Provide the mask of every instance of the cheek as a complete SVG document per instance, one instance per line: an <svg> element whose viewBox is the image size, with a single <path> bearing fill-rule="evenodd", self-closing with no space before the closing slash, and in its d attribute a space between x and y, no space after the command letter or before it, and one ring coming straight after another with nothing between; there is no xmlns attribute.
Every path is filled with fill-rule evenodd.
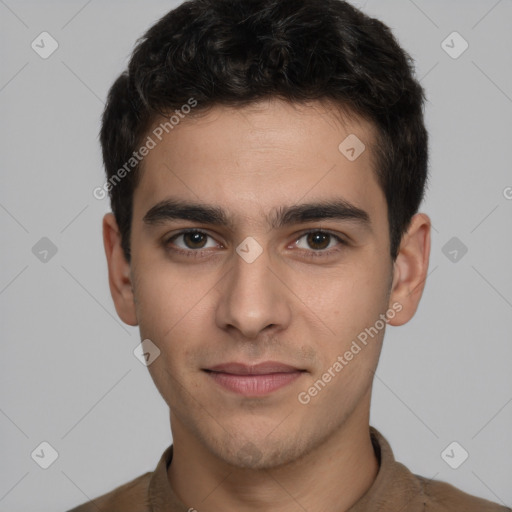
<svg viewBox="0 0 512 512"><path fill-rule="evenodd" d="M193 369L197 363L193 356L201 350L201 343L205 344L205 335L213 321L213 312L212 301L213 295L212 285L205 281L198 279L194 282L189 275L167 269L167 272L146 272L139 281L137 289L138 313L139 326L142 339L150 339L159 347L164 364L176 374L181 374L188 369Z"/></svg>
<svg viewBox="0 0 512 512"><path fill-rule="evenodd" d="M349 264L340 266L329 273L304 275L301 280L297 280L297 290L307 308L313 312L326 335L328 339L345 340L356 335L363 329L374 324L379 315L387 310L387 284L389 276L381 262L361 257L358 262L351 260Z"/></svg>
<svg viewBox="0 0 512 512"><path fill-rule="evenodd" d="M138 305L138 318L141 330L161 339L171 336L176 326L185 320L190 314L194 314L194 309L200 308L201 304L207 297L209 288L208 282L198 277L196 279L188 273L182 271L176 266L158 260L148 261L140 260L136 267L141 270L137 276L136 297Z"/></svg>

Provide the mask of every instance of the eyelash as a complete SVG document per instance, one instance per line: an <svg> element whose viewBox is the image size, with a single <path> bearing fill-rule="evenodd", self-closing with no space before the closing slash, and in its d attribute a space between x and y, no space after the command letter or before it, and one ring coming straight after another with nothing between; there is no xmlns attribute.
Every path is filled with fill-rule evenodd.
<svg viewBox="0 0 512 512"><path fill-rule="evenodd" d="M187 230L183 230L164 240L164 246L170 251L184 255L188 257L198 258L203 257L203 252L208 252L208 249L199 250L190 249L186 250L178 248L170 248L170 243L180 236L193 233L200 233L210 238L214 238L206 232L196 229L189 229ZM328 235L336 240L340 245L347 246L349 245L343 238L328 231L320 229L312 229L302 233L303 234L297 237L294 243L311 233ZM325 257L341 250L337 246L328 250L311 250L299 249L299 251L306 251L306 257L312 258L319 257Z"/></svg>

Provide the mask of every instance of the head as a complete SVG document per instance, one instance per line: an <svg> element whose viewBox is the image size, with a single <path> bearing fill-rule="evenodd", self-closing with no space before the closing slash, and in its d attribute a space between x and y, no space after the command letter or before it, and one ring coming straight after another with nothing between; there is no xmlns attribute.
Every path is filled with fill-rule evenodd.
<svg viewBox="0 0 512 512"><path fill-rule="evenodd" d="M430 246L428 217L418 213L427 178L427 135L423 120L423 90L414 78L411 61L386 26L340 0L189 0L163 17L138 42L127 69L111 87L103 118L101 141L113 213L104 218L104 237L112 295L120 317L129 325L139 325L142 339L149 339L161 352L148 368L162 396L170 406L174 433L182 427L217 456L237 466L272 467L300 457L341 428L367 422L373 373L377 365L386 324L402 325L414 315L424 286ZM257 363L270 360L283 362L302 371L292 383L266 396L242 396L212 383L209 368L227 362ZM247 458L248 439L258 456Z"/></svg>

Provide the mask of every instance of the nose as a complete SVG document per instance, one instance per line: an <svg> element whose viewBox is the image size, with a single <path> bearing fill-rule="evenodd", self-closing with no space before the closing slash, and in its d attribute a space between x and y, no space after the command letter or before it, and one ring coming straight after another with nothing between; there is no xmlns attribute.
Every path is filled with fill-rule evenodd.
<svg viewBox="0 0 512 512"><path fill-rule="evenodd" d="M277 276L278 272L276 264L272 265L267 250L263 251L252 263L247 261L235 252L233 256L232 266L216 288L220 294L216 310L216 323L219 328L226 330L236 329L244 338L254 340L264 331L279 331L286 328L289 324L291 316L289 300L286 287Z"/></svg>

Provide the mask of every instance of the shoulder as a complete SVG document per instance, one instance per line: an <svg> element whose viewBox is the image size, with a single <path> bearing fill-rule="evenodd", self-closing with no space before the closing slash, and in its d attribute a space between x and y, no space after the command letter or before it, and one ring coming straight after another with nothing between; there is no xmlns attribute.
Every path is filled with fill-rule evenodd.
<svg viewBox="0 0 512 512"><path fill-rule="evenodd" d="M112 491L87 502L67 512L113 512L117 511L121 512L143 512L150 511L148 497L148 488L153 472L148 472L116 488Z"/></svg>
<svg viewBox="0 0 512 512"><path fill-rule="evenodd" d="M444 512L460 510L467 512L512 512L511 508L468 494L448 483L436 480L430 480L422 476L415 475L423 487L424 503L426 512Z"/></svg>

